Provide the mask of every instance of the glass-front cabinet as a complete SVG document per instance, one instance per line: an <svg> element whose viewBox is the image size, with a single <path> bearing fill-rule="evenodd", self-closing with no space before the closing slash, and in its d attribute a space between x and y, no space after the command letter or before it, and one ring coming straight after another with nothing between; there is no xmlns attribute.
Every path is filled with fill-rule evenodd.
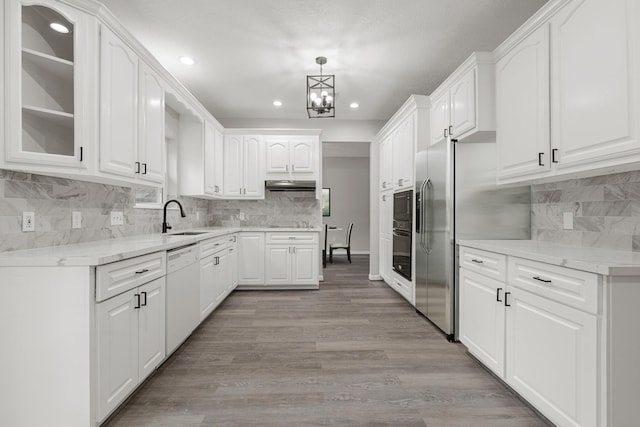
<svg viewBox="0 0 640 427"><path fill-rule="evenodd" d="M14 163L25 163L52 167L52 170L67 169L85 169L86 148L81 141L91 141L90 135L84 133L88 127L87 119L92 109L85 100L92 85L80 79L86 79L91 75L90 62L88 55L90 37L88 15L59 3L43 1L35 3L16 0L5 0L6 54L6 85L7 136L4 153L5 166Z"/></svg>

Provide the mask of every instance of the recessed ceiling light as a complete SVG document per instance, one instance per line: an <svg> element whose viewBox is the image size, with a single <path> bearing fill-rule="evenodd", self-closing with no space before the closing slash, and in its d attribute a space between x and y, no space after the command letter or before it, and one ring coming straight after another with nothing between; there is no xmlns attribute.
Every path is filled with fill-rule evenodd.
<svg viewBox="0 0 640 427"><path fill-rule="evenodd" d="M273 103L274 106L279 107L283 105L282 101L278 100L274 100Z"/></svg>
<svg viewBox="0 0 640 427"><path fill-rule="evenodd" d="M350 104L350 108L355 109L359 107L359 104L357 102L353 102Z"/></svg>
<svg viewBox="0 0 640 427"><path fill-rule="evenodd" d="M53 22L49 24L50 28L59 33L65 34L69 33L69 29L64 25L60 23L57 22Z"/></svg>
<svg viewBox="0 0 640 427"><path fill-rule="evenodd" d="M194 65L196 61L194 60L196 59L186 56L181 56L179 59L180 62L185 65Z"/></svg>

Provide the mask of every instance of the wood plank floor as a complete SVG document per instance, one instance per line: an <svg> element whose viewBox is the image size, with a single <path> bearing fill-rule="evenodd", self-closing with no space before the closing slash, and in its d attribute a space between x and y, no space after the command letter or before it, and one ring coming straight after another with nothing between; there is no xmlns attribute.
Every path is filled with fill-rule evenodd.
<svg viewBox="0 0 640 427"><path fill-rule="evenodd" d="M397 294L382 282L368 282L368 256L353 256L353 264L349 264L340 256L324 270L325 280L318 291L236 291L194 333L188 340L107 423L107 427L164 426L372 426L416 426L532 427L549 425L469 356L462 345L450 343Z"/></svg>

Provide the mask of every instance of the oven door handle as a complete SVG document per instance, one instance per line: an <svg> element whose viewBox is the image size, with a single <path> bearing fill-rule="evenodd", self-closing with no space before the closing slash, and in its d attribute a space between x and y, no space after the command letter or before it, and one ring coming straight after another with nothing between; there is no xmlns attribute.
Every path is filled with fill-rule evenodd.
<svg viewBox="0 0 640 427"><path fill-rule="evenodd" d="M411 232L409 231L394 229L393 231L393 235L399 237L411 237Z"/></svg>

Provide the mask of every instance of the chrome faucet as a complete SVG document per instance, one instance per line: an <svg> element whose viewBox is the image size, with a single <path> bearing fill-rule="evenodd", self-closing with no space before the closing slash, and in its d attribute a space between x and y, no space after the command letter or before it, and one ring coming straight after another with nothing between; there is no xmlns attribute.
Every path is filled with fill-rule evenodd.
<svg viewBox="0 0 640 427"><path fill-rule="evenodd" d="M173 200L169 200L164 204L163 213L162 233L167 233L168 230L172 228L167 222L166 215L167 217L167 207L170 203L174 202L179 206L180 210L181 217L186 217L182 206L178 200L172 199Z"/></svg>

